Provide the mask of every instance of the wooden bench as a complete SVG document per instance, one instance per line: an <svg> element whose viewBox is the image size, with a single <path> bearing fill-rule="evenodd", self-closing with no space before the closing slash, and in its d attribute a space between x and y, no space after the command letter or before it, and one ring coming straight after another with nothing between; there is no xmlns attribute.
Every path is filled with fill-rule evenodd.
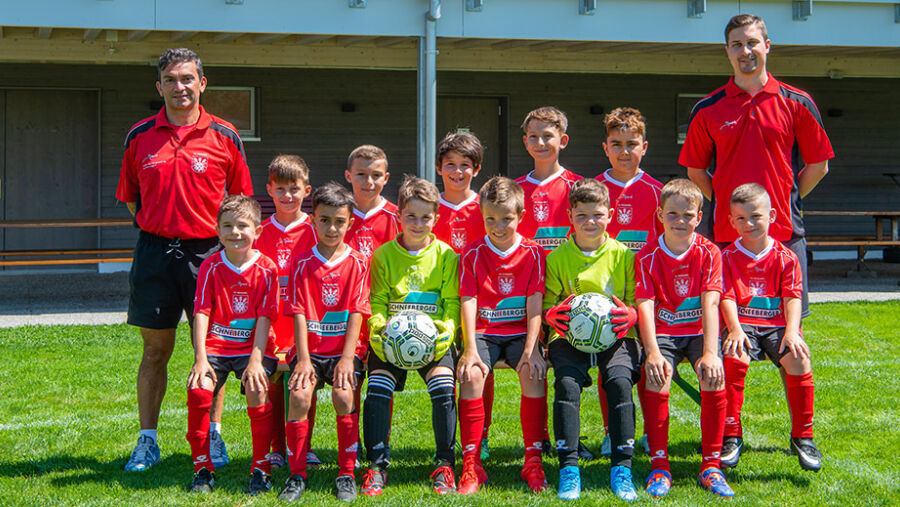
<svg viewBox="0 0 900 507"><path fill-rule="evenodd" d="M867 250L872 247L900 247L900 211L804 211L803 216L862 217L874 217L875 225L874 235L807 235L807 246L855 247L857 251L857 272L869 270L865 263L865 255ZM885 235L883 229L885 221L889 221L890 231L889 235Z"/></svg>
<svg viewBox="0 0 900 507"><path fill-rule="evenodd" d="M49 249L17 250L8 250L0 251L0 266L59 265L93 264L115 262L131 262L133 249L115 248L99 249L86 249L82 248L70 249ZM87 218L83 219L4 220L0 222L0 229L68 228L81 227L90 227L129 226L133 223L131 218Z"/></svg>

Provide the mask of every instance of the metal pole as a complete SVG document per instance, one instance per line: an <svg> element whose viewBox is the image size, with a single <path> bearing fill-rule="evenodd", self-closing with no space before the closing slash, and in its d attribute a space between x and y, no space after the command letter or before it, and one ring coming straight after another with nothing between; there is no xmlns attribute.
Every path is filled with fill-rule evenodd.
<svg viewBox="0 0 900 507"><path fill-rule="evenodd" d="M440 0L430 0L430 7L426 16L424 44L424 76L422 93L424 100L424 163L420 170L420 177L432 182L435 182L435 173L434 162L436 146L436 92L437 88L436 77L436 23L440 16Z"/></svg>
<svg viewBox="0 0 900 507"><path fill-rule="evenodd" d="M417 83L417 161L416 167L418 176L424 178L426 167L426 138L425 125L426 121L425 114L425 41L425 37L418 37L418 44Z"/></svg>

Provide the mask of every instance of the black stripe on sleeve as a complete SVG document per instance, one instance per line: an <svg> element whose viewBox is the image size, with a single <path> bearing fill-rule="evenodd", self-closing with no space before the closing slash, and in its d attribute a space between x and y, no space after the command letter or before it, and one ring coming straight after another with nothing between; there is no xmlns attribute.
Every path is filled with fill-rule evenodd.
<svg viewBox="0 0 900 507"><path fill-rule="evenodd" d="M825 128L820 114L814 102L807 94L783 86L779 86L779 94L786 99L796 102L806 108L820 126L820 127Z"/></svg>
<svg viewBox="0 0 900 507"><path fill-rule="evenodd" d="M240 153L246 164L246 156L244 150L242 141L239 135L236 131L224 124L213 121L210 124L210 128L227 138L233 143Z"/></svg>
<svg viewBox="0 0 900 507"><path fill-rule="evenodd" d="M137 136L146 131L154 127L155 123L155 118L151 118L134 126L127 134L124 143L124 150L127 150L130 144Z"/></svg>

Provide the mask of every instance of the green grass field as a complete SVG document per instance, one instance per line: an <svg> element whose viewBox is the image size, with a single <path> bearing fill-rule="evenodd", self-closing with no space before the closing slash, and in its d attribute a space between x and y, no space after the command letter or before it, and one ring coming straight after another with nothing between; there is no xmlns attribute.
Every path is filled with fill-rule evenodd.
<svg viewBox="0 0 900 507"><path fill-rule="evenodd" d="M243 494L248 478L250 443L249 423L236 382L229 381L223 431L233 463L217 472L217 490L209 497L188 494L192 470L186 431L185 382L192 358L186 326L180 329L178 346L169 368L170 380L160 422L161 464L146 473L127 473L121 470L136 440L137 418L134 381L140 354L140 339L136 330L124 325L29 327L0 330L0 505L202 505L277 504L277 491L253 500ZM748 374L744 422L746 449L739 468L725 473L736 492L735 505L894 505L900 502L900 410L897 399L900 362L898 320L900 302L864 303L816 305L804 328L813 353L816 394L816 440L825 457L823 470L817 475L800 470L795 457L786 455L790 421L777 371L768 363L755 363ZM547 457L545 466L552 489L536 496L528 493L518 477L521 460L521 435L518 420L518 386L511 370L499 371L491 456L485 464L491 481L476 495L468 497L435 497L430 491L428 476L433 445L428 398L422 382L411 375L408 390L397 395L392 436L394 461L385 494L378 499L359 498L359 503L391 505L539 505L563 503L556 499L557 470L555 458ZM665 504L688 505L721 501L695 485L699 464L699 407L677 390L673 396L670 447L675 484ZM583 465L583 503L619 503L608 489L609 463L604 458ZM321 393L314 445L322 459L333 463L336 456L333 411L326 391ZM336 504L331 492L337 467L329 465L310 473L310 487L303 501L319 504ZM588 447L598 450L602 435L595 386L583 394L582 433L589 436ZM639 450L633 467L642 503L653 501L642 492L642 482L648 472L648 458ZM278 469L273 475L279 491L288 472ZM682 376L692 378L683 364Z"/></svg>

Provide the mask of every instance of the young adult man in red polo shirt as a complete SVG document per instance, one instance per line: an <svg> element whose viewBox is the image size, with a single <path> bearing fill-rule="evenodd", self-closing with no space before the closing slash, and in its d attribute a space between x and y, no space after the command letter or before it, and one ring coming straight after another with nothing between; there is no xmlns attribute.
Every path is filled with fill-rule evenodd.
<svg viewBox="0 0 900 507"><path fill-rule="evenodd" d="M810 193L828 171L828 161L834 154L817 108L811 97L803 91L780 82L766 71L766 60L771 46L764 21L758 16L744 14L732 17L725 29L726 51L734 72L730 81L697 103L692 112L687 137L678 162L688 168L688 175L714 203L714 240L723 245L734 241L739 236L729 223L729 199L735 188L746 183L760 183L771 197L776 217L769 234L790 248L799 257L803 278L803 317L808 315L805 231L801 214L801 199ZM711 175L706 171L713 161L715 154L715 172Z"/></svg>
<svg viewBox="0 0 900 507"><path fill-rule="evenodd" d="M135 223L141 229L131 269L128 323L140 327L144 348L137 381L137 392L141 430L138 442L125 469L135 471L147 470L159 461L160 454L156 439L157 422L167 380L167 363L173 351L176 327L184 311L191 317L198 269L203 260L220 249L215 228L218 208L226 193L251 195L253 190L241 139L233 125L205 112L198 101L207 84L200 60L192 50L181 48L166 50L159 59L157 90L166 103L159 113L136 124L126 135L124 156L116 196L135 216Z"/></svg>

